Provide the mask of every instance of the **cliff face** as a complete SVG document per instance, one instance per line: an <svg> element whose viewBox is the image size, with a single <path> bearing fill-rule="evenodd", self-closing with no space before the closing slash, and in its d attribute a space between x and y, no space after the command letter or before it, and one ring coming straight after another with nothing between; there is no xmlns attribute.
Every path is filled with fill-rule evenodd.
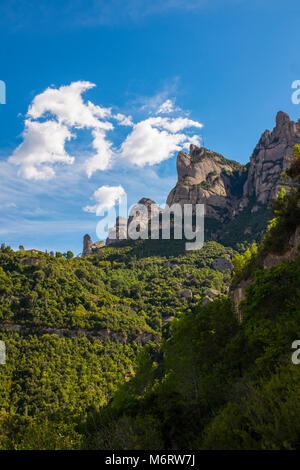
<svg viewBox="0 0 300 470"><path fill-rule="evenodd" d="M175 203L179 203L180 205L201 203L205 204L205 212L206 216L222 220L232 215L235 208L242 193L242 187L241 182L243 178L244 171L244 167L238 163L224 158L222 155L209 150L203 147L199 148L194 145L190 145L190 154L181 151L178 155L177 162L178 181L175 187L170 193L167 199L167 204L170 206Z"/></svg>
<svg viewBox="0 0 300 470"><path fill-rule="evenodd" d="M275 266L279 265L284 261L290 262L294 260L300 253L300 226L297 226L295 232L291 234L287 241L286 246L283 248L281 253L276 253L270 252L266 254L263 260L262 264L262 268L268 270ZM242 320L242 313L238 305L245 299L246 295L246 290L253 281L254 276L251 274L248 279L243 280L233 289L231 293L233 301L235 305L236 310L240 323Z"/></svg>
<svg viewBox="0 0 300 470"><path fill-rule="evenodd" d="M276 124L273 131L266 130L261 136L250 158L250 162L246 165L227 159L222 155L202 147L191 145L189 153L179 151L177 158L177 166L178 180L176 185L169 194L166 203L170 206L176 203L181 205L201 203L205 205L205 238L216 240L226 245L232 246L241 241L259 240L265 231L269 215L267 209L270 202L279 190L282 171L289 166L292 156L293 146L300 143L300 118L297 123L292 121L286 113L279 111L276 117ZM135 219L136 215L129 215L129 219L117 218L115 227L110 229L110 234L106 241L107 245L114 244L127 237L129 223ZM147 198L142 198L138 203L145 206L149 216L150 208L156 208L158 213L162 210L153 201ZM99 248L89 238L84 241L84 254L90 253ZM145 221L141 224L142 228L148 227L149 217L145 216Z"/></svg>
<svg viewBox="0 0 300 470"><path fill-rule="evenodd" d="M105 246L105 243L102 241L98 241L94 243L93 243L91 238L89 234L87 234L84 236L83 243L83 250L82 255L85 256L89 255L93 253L104 246Z"/></svg>
<svg viewBox="0 0 300 470"><path fill-rule="evenodd" d="M292 156L292 149L295 144L300 144L300 120L296 123L290 120L287 114L280 111L276 117L276 125L272 132L266 130L262 135L250 159L250 165L248 177L243 190L243 195L242 208L248 204L251 197L255 198L258 204L268 204L271 199L276 195L277 187L280 177L280 173L287 167Z"/></svg>
<svg viewBox="0 0 300 470"><path fill-rule="evenodd" d="M199 148L193 145L189 148L191 153L179 152L177 159L178 182L167 198L168 206L174 203L185 204L192 204L201 203L205 204L206 217L211 217L223 222L232 219L240 212L251 205L251 211L255 212L262 207L267 207L271 199L275 197L280 179L281 172L287 167L292 156L292 149L295 144L300 144L300 120L296 123L290 120L288 115L280 111L276 118L276 125L272 132L266 130L262 135L252 154L249 165L241 165L203 147Z"/></svg>

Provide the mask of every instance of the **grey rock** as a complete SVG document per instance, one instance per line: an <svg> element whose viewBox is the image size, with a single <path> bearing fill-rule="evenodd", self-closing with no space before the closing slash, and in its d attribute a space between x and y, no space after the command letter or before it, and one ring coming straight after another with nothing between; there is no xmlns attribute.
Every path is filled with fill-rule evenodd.
<svg viewBox="0 0 300 470"><path fill-rule="evenodd" d="M247 199L254 197L259 204L266 205L275 197L279 189L278 185L280 181L280 174L289 164L292 157L293 146L300 143L300 121L294 123L286 113L279 111L276 117L276 125L272 132L266 130L261 137L251 156L248 177L243 189L243 198L241 202L242 207Z"/></svg>
<svg viewBox="0 0 300 470"><path fill-rule="evenodd" d="M222 220L226 215L231 214L235 206L237 206L237 201L233 202L235 198L232 193L231 182L231 178L234 172L239 172L243 166L236 162L228 160L219 154L203 147L199 148L191 144L189 154L182 151L179 152L177 158L177 165L178 181L175 187L171 191L167 199L167 204L170 206L178 202L182 207L185 204L194 204L201 203L205 204L205 212L206 216L216 218Z"/></svg>
<svg viewBox="0 0 300 470"><path fill-rule="evenodd" d="M89 234L87 234L84 236L83 243L83 249L82 256L86 256L91 254L103 247L105 246L105 242L103 241L98 241L94 243L93 243L91 238Z"/></svg>
<svg viewBox="0 0 300 470"><path fill-rule="evenodd" d="M251 203L250 210L254 213L267 206L276 195L280 188L282 171L289 166L292 156L293 146L300 143L300 120L294 123L286 113L279 111L276 117L276 124L272 132L267 130L263 133L251 156L249 164L245 165L226 159L222 155L202 147L191 145L189 153L179 151L177 158L177 166L178 180L176 185L169 194L166 202L170 206L177 202L182 206L186 204L196 204L201 203L205 205L205 216L216 219L222 222L226 223L235 217ZM218 240L218 234L214 239Z"/></svg>
<svg viewBox="0 0 300 470"><path fill-rule="evenodd" d="M106 240L106 245L112 245L121 241L127 239L127 227L128 219L124 217L118 216L116 219L116 223L114 227L109 228L109 232L108 236Z"/></svg>
<svg viewBox="0 0 300 470"><path fill-rule="evenodd" d="M204 306L209 304L209 303L213 302L214 299L213 299L208 296L206 296L202 301L200 304L200 306Z"/></svg>
<svg viewBox="0 0 300 470"><path fill-rule="evenodd" d="M230 259L226 257L221 257L223 258L219 258L213 261L212 265L215 270L222 271L222 272L228 270L232 271L233 269L233 265Z"/></svg>
<svg viewBox="0 0 300 470"><path fill-rule="evenodd" d="M213 299L217 297L221 294L220 291L210 288L212 289L208 289L206 293L207 296Z"/></svg>
<svg viewBox="0 0 300 470"><path fill-rule="evenodd" d="M188 289L186 289L179 292L180 296L185 297L183 298L189 299L193 297L192 290Z"/></svg>

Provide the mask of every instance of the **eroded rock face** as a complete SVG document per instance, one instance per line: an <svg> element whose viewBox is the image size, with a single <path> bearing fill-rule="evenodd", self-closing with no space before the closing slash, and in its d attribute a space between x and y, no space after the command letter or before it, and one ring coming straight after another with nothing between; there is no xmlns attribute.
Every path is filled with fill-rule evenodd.
<svg viewBox="0 0 300 470"><path fill-rule="evenodd" d="M189 289L185 289L179 292L180 296L184 297L186 299L191 299L193 297L192 290Z"/></svg>
<svg viewBox="0 0 300 470"><path fill-rule="evenodd" d="M239 322L242 322L243 314L239 307L240 303L244 300L245 300L245 293L247 288L253 281L253 279L249 279L242 281L234 290L232 296Z"/></svg>
<svg viewBox="0 0 300 470"><path fill-rule="evenodd" d="M112 245L116 243L118 243L122 240L126 240L127 238L127 227L128 219L124 217L118 216L116 220L116 223L114 227L109 228L109 232L108 237L106 240L106 245Z"/></svg>
<svg viewBox="0 0 300 470"><path fill-rule="evenodd" d="M178 180L176 185L169 194L167 200L167 205L180 204L183 208L184 204L204 204L206 220L211 219L210 223L213 228L208 230L208 238L222 242L225 236L225 244L232 235L236 236L237 227L241 231L241 235L250 241L263 235L267 221L267 209L271 200L275 197L278 190L282 172L289 164L292 154L293 145L300 144L300 120L296 123L292 121L286 113L280 111L276 118L276 125L272 132L268 130L264 132L255 148L248 164L242 165L204 147L200 148L191 144L189 153L179 151L177 158L177 166ZM111 228L106 243L109 245L127 238L130 224L138 219L138 213L131 213L128 219L118 218L115 227ZM155 202L148 198L142 198L138 203L146 207L145 218L139 223L142 230L149 228L150 212L162 212ZM91 239L86 236L83 254L89 254L93 252Z"/></svg>
<svg viewBox="0 0 300 470"><path fill-rule="evenodd" d="M288 166L292 156L293 146L300 143L300 120L296 123L290 120L289 115L281 111L276 115L276 125L272 132L266 130L262 135L250 159L250 166L247 180L244 186L243 193L242 207L247 205L250 198L254 197L258 204L267 205L270 200L274 198L278 189L278 185L280 178L280 173Z"/></svg>
<svg viewBox="0 0 300 470"><path fill-rule="evenodd" d="M234 193L233 183L242 171L243 167L239 163L225 159L222 155L209 150L204 147L199 148L191 144L189 154L182 151L178 153L177 162L178 181L175 187L170 193L167 199L167 204L170 206L178 202L182 207L185 204L194 204L201 203L205 204L205 212L206 216L216 218L222 220L232 212L237 203L237 199Z"/></svg>
<svg viewBox="0 0 300 470"><path fill-rule="evenodd" d="M83 255L87 255L92 253L92 247L93 243L91 238L89 234L87 234L84 236L83 243Z"/></svg>
<svg viewBox="0 0 300 470"><path fill-rule="evenodd" d="M233 269L233 265L229 257L222 257L213 261L212 265L214 269L222 272L228 270L232 271Z"/></svg>
<svg viewBox="0 0 300 470"><path fill-rule="evenodd" d="M87 234L84 236L83 243L83 250L82 255L85 256L89 255L96 251L106 245L104 241L98 241L94 243L93 243L91 238L89 234Z"/></svg>
<svg viewBox="0 0 300 470"><path fill-rule="evenodd" d="M128 230L131 223L135 221L140 220L141 229L147 229L149 226L151 215L158 215L161 210L157 204L153 200L143 197L145 198L140 199L137 204L131 209L130 214L128 220ZM140 206L143 206L140 212Z"/></svg>
<svg viewBox="0 0 300 470"><path fill-rule="evenodd" d="M289 239L287 244L286 249L284 249L282 253L268 253L264 260L264 269L269 269L276 266L284 261L291 261L300 254L300 226L298 226L296 230Z"/></svg>
<svg viewBox="0 0 300 470"><path fill-rule="evenodd" d="M143 197L145 198L140 199L136 205L131 208L130 213L128 219L123 217L117 217L115 226L109 229L109 235L106 241L106 245L111 245L127 239L133 238L131 231L135 232L146 231L149 237L150 231L150 225L151 215L158 215L162 210L153 200Z"/></svg>
<svg viewBox="0 0 300 470"><path fill-rule="evenodd" d="M289 164L292 157L293 146L300 143L300 120L296 123L292 121L286 113L279 111L276 117L276 125L272 132L267 130L263 133L253 152L248 165L241 165L203 147L199 148L191 144L189 155L182 151L178 153L177 162L178 182L169 195L167 201L168 206L178 202L180 205L204 203L206 217L211 217L224 222L233 218L249 205L253 214L263 207L267 207L278 191L282 172Z"/></svg>
<svg viewBox="0 0 300 470"><path fill-rule="evenodd" d="M283 247L282 253L277 253L269 252L265 257L263 261L263 265L264 269L268 270L280 264L284 261L291 261L300 254L300 227L299 225L289 239L286 248ZM239 305L245 298L245 292L248 286L253 282L253 278L248 278L250 279L243 280L236 286L232 293L233 301L235 305L237 314L240 322L242 321L242 312L239 307Z"/></svg>

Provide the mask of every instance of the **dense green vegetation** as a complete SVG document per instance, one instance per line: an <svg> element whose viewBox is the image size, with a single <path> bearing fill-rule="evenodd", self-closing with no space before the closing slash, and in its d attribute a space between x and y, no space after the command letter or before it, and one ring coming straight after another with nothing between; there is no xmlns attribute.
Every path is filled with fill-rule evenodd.
<svg viewBox="0 0 300 470"><path fill-rule="evenodd" d="M120 387L109 407L90 411L82 429L84 434L83 447L92 448L120 449L124 448L193 449L299 449L300 436L298 399L300 371L299 366L291 364L291 344L300 334L300 290L300 265L299 258L290 263L283 263L267 272L262 270L256 272L254 283L248 289L246 300L242 303L243 321L240 325L230 300L226 297L203 307L198 307L172 323L172 336L162 342L161 347L150 345L141 354L135 376ZM126 428L130 429L131 433L125 433Z"/></svg>
<svg viewBox="0 0 300 470"><path fill-rule="evenodd" d="M76 338L60 338L56 335L19 334L15 332L7 332L0 329L0 338L6 343L7 353L6 365L0 366L0 401L1 405L0 416L0 449L22 449L26 448L41 449L59 449L78 448L80 441L76 426L82 418L88 407L106 404L118 383L133 372L138 345L133 343L125 345L115 341L90 341L86 337Z"/></svg>
<svg viewBox="0 0 300 470"><path fill-rule="evenodd" d="M65 256L24 251L23 246L18 253L2 245L0 252L0 339L6 343L7 363L0 366L0 448L50 448L63 449L80 447L82 438L79 425L91 407L103 407L108 403L119 384L129 379L134 373L138 354L145 342L151 342L157 348L162 336L168 337L171 318L180 318L185 312L189 312L205 296L208 289L212 287L225 294L231 276L229 271L221 272L213 268L213 260L234 252L214 242L208 242L203 250L186 253L182 242L146 241L122 243L115 247L106 247L91 257L73 258L70 253ZM193 297L186 300L181 293L185 290L191 290Z"/></svg>

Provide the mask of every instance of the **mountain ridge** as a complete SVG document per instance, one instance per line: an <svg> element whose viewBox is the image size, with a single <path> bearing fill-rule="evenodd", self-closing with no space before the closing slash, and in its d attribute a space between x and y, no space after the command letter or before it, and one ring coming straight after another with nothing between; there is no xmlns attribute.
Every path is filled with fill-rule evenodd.
<svg viewBox="0 0 300 470"><path fill-rule="evenodd" d="M179 151L176 162L178 178L176 185L170 192L166 200L167 206L190 204L205 204L205 240L214 240L229 246L234 246L238 243L256 241L260 240L266 229L269 217L269 205L280 189L282 183L281 174L288 166L292 158L294 145L300 144L300 119L296 122L292 121L287 113L279 111L276 116L275 126L272 131L266 129L262 134L252 153L248 164L243 164L226 158L221 154L208 149L191 144L189 152ZM127 219L117 218L115 227L111 229L105 244L112 245L127 237L128 226L133 217ZM88 248L84 243L83 255L89 254L105 246L97 242L93 245L90 239ZM138 204L145 204L149 218L149 208L155 206L155 210L161 210L153 200L143 197ZM112 233L118 236L112 237Z"/></svg>

